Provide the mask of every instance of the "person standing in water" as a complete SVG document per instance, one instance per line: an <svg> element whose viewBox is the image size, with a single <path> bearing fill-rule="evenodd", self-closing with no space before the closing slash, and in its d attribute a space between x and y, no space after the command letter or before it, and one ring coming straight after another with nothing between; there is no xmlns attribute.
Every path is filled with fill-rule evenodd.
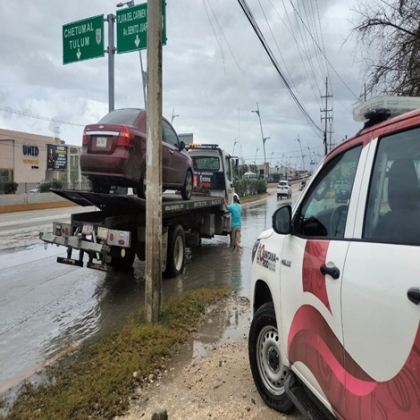
<svg viewBox="0 0 420 420"><path fill-rule="evenodd" d="M234 194L233 200L234 200L233 204L228 205L228 204L225 198L225 205L227 209L231 214L231 244L235 252L239 248L241 240L241 224L242 208L239 202L239 198L237 194Z"/></svg>

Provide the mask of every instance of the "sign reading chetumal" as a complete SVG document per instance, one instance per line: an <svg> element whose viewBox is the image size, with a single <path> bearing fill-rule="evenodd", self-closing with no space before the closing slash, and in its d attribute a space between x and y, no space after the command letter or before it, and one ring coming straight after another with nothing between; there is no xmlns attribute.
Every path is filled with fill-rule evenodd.
<svg viewBox="0 0 420 420"><path fill-rule="evenodd" d="M104 15L100 15L63 25L63 64L66 64L104 56Z"/></svg>
<svg viewBox="0 0 420 420"><path fill-rule="evenodd" d="M147 49L147 3L145 3L116 11L117 35L117 54L125 53L138 50ZM166 45L166 13L165 0L162 0L162 44Z"/></svg>

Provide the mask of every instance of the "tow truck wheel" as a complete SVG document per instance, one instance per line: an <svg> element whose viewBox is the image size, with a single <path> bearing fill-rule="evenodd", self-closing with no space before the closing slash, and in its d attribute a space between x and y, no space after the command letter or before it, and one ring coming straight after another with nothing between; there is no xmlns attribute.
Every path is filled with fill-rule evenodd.
<svg viewBox="0 0 420 420"><path fill-rule="evenodd" d="M277 411L285 413L289 412L294 408L293 404L285 392L285 380L289 369L284 365L279 345L280 339L276 321L275 312L272 303L266 303L258 309L252 321L249 334L248 347L250 365L253 378L258 391L262 398L269 407Z"/></svg>
<svg viewBox="0 0 420 420"><path fill-rule="evenodd" d="M182 197L185 200L190 200L191 196L192 196L193 184L193 179L192 174L190 170L188 170L186 174L186 175L183 188L181 191Z"/></svg>
<svg viewBox="0 0 420 420"><path fill-rule="evenodd" d="M146 197L146 167L145 167L142 172L141 178L137 188L136 189L137 197L145 199Z"/></svg>
<svg viewBox="0 0 420 420"><path fill-rule="evenodd" d="M185 257L185 236L184 231L181 225L174 225L169 228L168 237L167 258L166 265L166 269L164 275L168 277L175 277L183 272Z"/></svg>

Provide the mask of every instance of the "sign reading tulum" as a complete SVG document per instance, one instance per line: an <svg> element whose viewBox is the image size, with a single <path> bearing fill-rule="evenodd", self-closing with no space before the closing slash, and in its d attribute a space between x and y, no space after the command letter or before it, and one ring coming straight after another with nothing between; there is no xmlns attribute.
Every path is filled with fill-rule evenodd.
<svg viewBox="0 0 420 420"><path fill-rule="evenodd" d="M63 64L66 64L104 56L104 15L99 15L93 17L63 25Z"/></svg>
<svg viewBox="0 0 420 420"><path fill-rule="evenodd" d="M137 50L147 49L147 3L145 3L116 11L117 37L117 53L125 53ZM166 45L166 25L165 0L162 0L162 44Z"/></svg>

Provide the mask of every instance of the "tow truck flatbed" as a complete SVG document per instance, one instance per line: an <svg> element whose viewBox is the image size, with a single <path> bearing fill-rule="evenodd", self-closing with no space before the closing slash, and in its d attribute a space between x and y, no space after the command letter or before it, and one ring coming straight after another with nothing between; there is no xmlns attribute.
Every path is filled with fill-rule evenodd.
<svg viewBox="0 0 420 420"><path fill-rule="evenodd" d="M83 207L90 206L94 206L100 209L109 212L121 212L122 208L125 214L145 213L146 209L146 200L133 195L116 195L70 190L60 190L54 189L53 192L58 195ZM162 207L163 215L174 215L175 213L182 212L204 208L219 207L224 204L224 198L220 197L192 196L190 200L186 201L180 196L176 194L164 194L162 197Z"/></svg>

